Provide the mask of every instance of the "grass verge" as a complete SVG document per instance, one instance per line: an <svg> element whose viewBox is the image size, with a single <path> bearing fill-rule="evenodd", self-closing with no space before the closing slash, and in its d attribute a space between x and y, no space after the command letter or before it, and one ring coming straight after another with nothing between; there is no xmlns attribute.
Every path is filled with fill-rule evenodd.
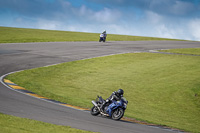
<svg viewBox="0 0 200 133"><path fill-rule="evenodd" d="M126 111L125 116L145 121L156 124L164 125L192 132L200 132L200 104L199 100L200 84L200 56L172 55L149 53L130 53L128 54L124 54L77 61L69 62L53 66L42 68L38 68L12 74L7 77L10 80L25 88L43 96L78 106L90 108L92 106L91 101L95 99L96 95L100 95L107 99L111 93L119 88L123 88L125 91L125 96L129 102L128 107Z"/></svg>
<svg viewBox="0 0 200 133"><path fill-rule="evenodd" d="M1 133L93 133L91 132L82 130L71 128L67 126L56 125L42 122L40 121L32 120L25 118L21 118L0 113L0 127Z"/></svg>
<svg viewBox="0 0 200 133"><path fill-rule="evenodd" d="M200 55L200 48L183 48L181 49L176 49L162 50L158 50L162 52L173 53L183 54L196 55ZM196 101L198 101L199 104L200 102L200 86L199 88L193 89L194 93L195 93Z"/></svg>
<svg viewBox="0 0 200 133"><path fill-rule="evenodd" d="M200 48L183 48L181 49L176 49L164 50L159 50L162 52L177 53L180 54L187 54L196 55L200 55Z"/></svg>
<svg viewBox="0 0 200 133"><path fill-rule="evenodd" d="M99 37L99 33L90 33L78 32L60 31L50 30L32 29L18 28L4 27L0 27L0 43L12 43L31 42L54 42L73 41L98 41ZM108 34L107 40L110 41L128 41L147 40L177 40L175 39L158 38L150 37L130 36L126 35L120 35Z"/></svg>

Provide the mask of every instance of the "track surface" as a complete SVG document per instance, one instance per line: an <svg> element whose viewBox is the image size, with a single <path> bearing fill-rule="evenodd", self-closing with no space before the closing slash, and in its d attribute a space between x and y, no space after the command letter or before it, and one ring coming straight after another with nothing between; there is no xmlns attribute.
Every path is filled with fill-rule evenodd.
<svg viewBox="0 0 200 133"><path fill-rule="evenodd" d="M200 47L200 42L164 41L136 41L132 42L126 41L120 42L108 42L104 43L92 42L59 42L37 43L26 43L4 44L0 44L0 76L15 71L34 68L58 63L66 62L83 59L114 54L133 52L145 52L151 50L163 49L186 48L195 48ZM45 122L62 125L65 125L80 129L98 132L111 133L146 133L144 132L153 133L157 133L178 132L161 128L152 127L144 125L133 123L121 121L115 121L105 118L92 116L87 112L74 109L58 105L25 95L9 89L0 83L0 112L3 113L20 117L28 118Z"/></svg>

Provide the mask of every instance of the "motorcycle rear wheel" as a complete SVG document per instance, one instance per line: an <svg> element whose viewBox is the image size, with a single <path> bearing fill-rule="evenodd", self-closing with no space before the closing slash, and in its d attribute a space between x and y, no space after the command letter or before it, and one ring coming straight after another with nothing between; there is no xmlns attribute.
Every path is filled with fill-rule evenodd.
<svg viewBox="0 0 200 133"><path fill-rule="evenodd" d="M119 109L114 110L112 114L111 118L115 120L119 120L123 117L124 113L124 110L121 108L117 108Z"/></svg>
<svg viewBox="0 0 200 133"><path fill-rule="evenodd" d="M100 115L100 113L97 107L95 106L94 105L91 109L91 111L90 111L93 116L97 116L99 113Z"/></svg>

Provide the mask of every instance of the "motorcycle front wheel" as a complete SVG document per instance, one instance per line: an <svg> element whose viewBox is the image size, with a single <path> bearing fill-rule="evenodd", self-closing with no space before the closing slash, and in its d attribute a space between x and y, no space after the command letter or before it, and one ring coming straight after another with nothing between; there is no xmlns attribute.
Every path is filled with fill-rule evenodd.
<svg viewBox="0 0 200 133"><path fill-rule="evenodd" d="M100 113L97 107L95 106L94 105L91 109L91 113L93 116L97 116L99 113L100 115Z"/></svg>
<svg viewBox="0 0 200 133"><path fill-rule="evenodd" d="M111 117L113 117L111 118L115 120L119 120L123 117L124 113L124 110L121 108L117 108L119 109L114 110Z"/></svg>

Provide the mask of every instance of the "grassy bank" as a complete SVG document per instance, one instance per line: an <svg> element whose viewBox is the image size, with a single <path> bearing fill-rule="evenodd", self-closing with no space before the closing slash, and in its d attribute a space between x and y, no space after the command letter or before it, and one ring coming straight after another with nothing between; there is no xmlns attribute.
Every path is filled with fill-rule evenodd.
<svg viewBox="0 0 200 133"><path fill-rule="evenodd" d="M0 43L7 43L34 42L54 42L73 41L98 41L99 37L99 33L92 33L76 32L62 31L34 29L15 28L7 27L0 27ZM132 36L122 35L118 35L108 34L107 40L110 41L128 41L147 40L176 40L174 39L159 38L147 37Z"/></svg>
<svg viewBox="0 0 200 133"><path fill-rule="evenodd" d="M175 49L163 50L159 50L162 52L173 53L184 54L195 55L199 56L198 55L200 56L200 48L184 48L180 49ZM196 87L198 88L194 88L193 90L195 94L195 99L199 104L200 102L200 87Z"/></svg>
<svg viewBox="0 0 200 133"><path fill-rule="evenodd" d="M0 132L3 133L92 133L92 132L80 130L72 128L66 126L62 126L46 123L38 121L28 119L24 118L21 118L13 116L2 114L0 112Z"/></svg>
<svg viewBox="0 0 200 133"><path fill-rule="evenodd" d="M180 54L187 54L196 55L200 55L200 48L188 48L186 49L182 48L184 49L176 49L164 50L159 50L162 52L177 53Z"/></svg>
<svg viewBox="0 0 200 133"><path fill-rule="evenodd" d="M107 98L111 93L119 88L123 88L125 91L125 97L129 100L128 108L124 116L135 118L157 124L165 125L193 132L200 132L200 104L199 100L200 84L200 56L172 55L149 53L130 53L128 54L124 54L77 61L70 62L48 67L29 70L12 74L7 77L7 78L23 87L46 97L75 105L89 108L92 106L91 101L95 99L96 95L100 95L104 98Z"/></svg>

